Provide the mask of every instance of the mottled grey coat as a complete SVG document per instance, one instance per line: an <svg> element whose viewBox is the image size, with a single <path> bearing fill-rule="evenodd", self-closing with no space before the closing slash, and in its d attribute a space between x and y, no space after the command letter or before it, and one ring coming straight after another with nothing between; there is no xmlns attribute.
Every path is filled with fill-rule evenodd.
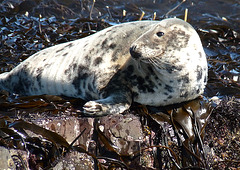
<svg viewBox="0 0 240 170"><path fill-rule="evenodd" d="M23 95L38 95L43 94L62 95L79 98L89 101L85 104L84 109L86 114L99 115L103 115L115 113L120 113L128 109L132 101L147 105L156 106L162 106L181 102L193 99L202 94L207 80L207 63L205 54L199 37L195 30L187 23L179 19L166 19L161 21L140 21L125 23L110 27L85 38L53 46L40 51L28 58L11 71L0 75L0 88Z"/></svg>

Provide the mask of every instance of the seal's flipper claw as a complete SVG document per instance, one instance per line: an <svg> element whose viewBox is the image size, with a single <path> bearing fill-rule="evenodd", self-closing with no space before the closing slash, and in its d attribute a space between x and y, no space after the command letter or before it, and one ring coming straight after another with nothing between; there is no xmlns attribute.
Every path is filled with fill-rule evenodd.
<svg viewBox="0 0 240 170"><path fill-rule="evenodd" d="M111 103L99 103L99 99L97 103L97 101L90 101L85 104L83 108L84 109L84 113L85 115L94 116L102 116L112 114L118 114L123 112L128 109L129 109L130 105L131 104L123 103L119 103L115 104Z"/></svg>
<svg viewBox="0 0 240 170"><path fill-rule="evenodd" d="M90 101L88 102L83 106L84 112L85 115L94 116L102 116L112 114L117 114L122 113L128 109L130 108L131 102L129 102L129 98L127 97L126 96L121 98L119 94L115 95L114 95L107 97L107 98L94 101Z"/></svg>
<svg viewBox="0 0 240 170"><path fill-rule="evenodd" d="M103 112L107 112L106 111L107 108L102 105L103 104L98 103L95 101L90 101L86 103L83 108L84 110L84 114L89 115L103 115Z"/></svg>

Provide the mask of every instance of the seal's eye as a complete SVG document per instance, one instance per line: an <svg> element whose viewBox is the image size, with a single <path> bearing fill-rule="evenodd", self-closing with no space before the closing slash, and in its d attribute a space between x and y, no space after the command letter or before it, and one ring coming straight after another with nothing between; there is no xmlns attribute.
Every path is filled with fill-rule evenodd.
<svg viewBox="0 0 240 170"><path fill-rule="evenodd" d="M158 32L156 33L158 37L160 37L164 35L164 33L162 32Z"/></svg>

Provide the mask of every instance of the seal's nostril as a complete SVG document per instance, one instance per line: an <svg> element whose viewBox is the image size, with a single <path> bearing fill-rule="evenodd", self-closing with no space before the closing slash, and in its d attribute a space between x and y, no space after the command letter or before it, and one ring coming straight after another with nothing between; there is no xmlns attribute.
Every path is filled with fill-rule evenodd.
<svg viewBox="0 0 240 170"><path fill-rule="evenodd" d="M130 53L133 58L137 59L141 58L141 54L140 53L136 51L136 46L132 46L130 49Z"/></svg>

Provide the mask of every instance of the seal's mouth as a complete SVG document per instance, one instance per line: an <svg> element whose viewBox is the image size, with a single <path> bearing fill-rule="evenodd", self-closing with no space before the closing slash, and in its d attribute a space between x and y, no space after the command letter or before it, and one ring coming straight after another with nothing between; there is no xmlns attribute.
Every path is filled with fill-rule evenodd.
<svg viewBox="0 0 240 170"><path fill-rule="evenodd" d="M150 59L148 59L143 56L142 55L142 54L136 51L136 46L134 46L130 48L130 53L132 57L136 60L146 63L152 63L148 60Z"/></svg>
<svg viewBox="0 0 240 170"><path fill-rule="evenodd" d="M132 57L136 60L143 62L143 63L152 64L154 67L159 68L159 62L155 61L156 60L149 58L145 58L144 55L143 57L141 53L137 52L137 46L132 46L130 49L130 53Z"/></svg>
<svg viewBox="0 0 240 170"><path fill-rule="evenodd" d="M138 46L132 46L130 49L130 53L133 58L138 60L139 59L143 58L142 57L141 53L140 53L136 51L137 47Z"/></svg>
<svg viewBox="0 0 240 170"><path fill-rule="evenodd" d="M137 46L135 45L130 48L130 53L131 55L134 59L139 61L145 63L153 65L156 69L162 69L162 66L164 62L159 59L158 57L151 57L151 58L149 57L147 58L143 56L139 51L138 53ZM160 56L165 53L163 51Z"/></svg>

